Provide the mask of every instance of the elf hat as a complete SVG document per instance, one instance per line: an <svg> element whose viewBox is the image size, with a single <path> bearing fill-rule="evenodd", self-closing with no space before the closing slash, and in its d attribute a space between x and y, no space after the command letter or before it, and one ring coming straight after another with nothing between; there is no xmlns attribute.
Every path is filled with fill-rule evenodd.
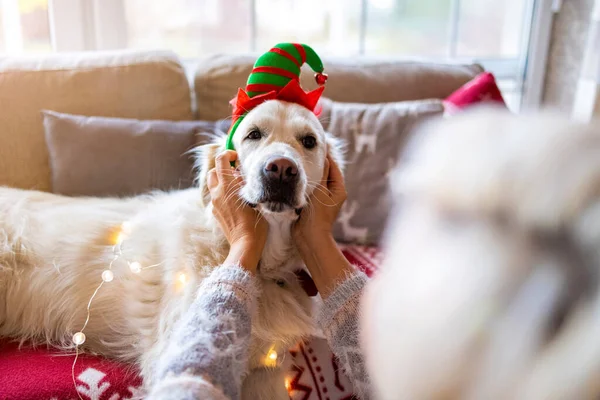
<svg viewBox="0 0 600 400"><path fill-rule="evenodd" d="M247 113L257 106L268 100L280 100L299 104L314 112L318 101L324 89L324 85L327 79L327 75L323 73L324 68L321 59L309 45L293 43L280 43L258 58L248 79L245 91L240 88L236 97L231 102L234 108L232 116L232 123L227 139L226 148L234 151L233 137L237 128ZM320 88L306 93L301 87L299 81L301 67L305 62L316 72L315 79Z"/></svg>

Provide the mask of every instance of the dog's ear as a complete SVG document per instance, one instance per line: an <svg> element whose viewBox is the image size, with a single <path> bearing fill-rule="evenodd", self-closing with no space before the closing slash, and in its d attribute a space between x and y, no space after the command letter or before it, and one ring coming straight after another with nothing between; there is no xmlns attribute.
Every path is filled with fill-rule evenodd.
<svg viewBox="0 0 600 400"><path fill-rule="evenodd" d="M208 172L216 166L215 161L218 154L222 151L223 147L222 143L211 143L198 147L197 152L196 168L199 169L199 174L198 179L201 192L201 204L206 207L209 204L211 199L207 181Z"/></svg>
<svg viewBox="0 0 600 400"><path fill-rule="evenodd" d="M342 139L335 137L332 133L326 132L326 136L327 153L338 165L343 174L345 167L345 143Z"/></svg>

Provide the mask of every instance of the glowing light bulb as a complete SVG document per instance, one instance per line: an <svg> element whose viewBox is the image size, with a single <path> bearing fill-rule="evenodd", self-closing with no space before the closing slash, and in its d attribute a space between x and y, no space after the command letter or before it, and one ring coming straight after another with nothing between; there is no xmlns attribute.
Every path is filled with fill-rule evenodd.
<svg viewBox="0 0 600 400"><path fill-rule="evenodd" d="M121 246L126 237L130 235L132 230L132 222L127 221L116 227L112 230L111 239L111 243L116 246Z"/></svg>
<svg viewBox="0 0 600 400"><path fill-rule="evenodd" d="M74 334L72 339L75 345L79 346L85 342L86 338L85 334L82 332L78 332Z"/></svg>
<svg viewBox="0 0 600 400"><path fill-rule="evenodd" d="M178 274L178 279L181 284L186 284L188 280L187 275L184 273L182 272Z"/></svg>
<svg viewBox="0 0 600 400"><path fill-rule="evenodd" d="M132 230L132 223L128 221L126 221L121 224L121 233L124 235L130 235Z"/></svg>
<svg viewBox="0 0 600 400"><path fill-rule="evenodd" d="M277 366L278 353L273 349L275 348L271 348L266 355L264 359L264 364L266 367L270 367L272 368Z"/></svg>
<svg viewBox="0 0 600 400"><path fill-rule="evenodd" d="M121 245L123 241L125 236L121 229L116 228L118 229L113 230L110 237L110 244L114 245L115 246L119 246Z"/></svg>
<svg viewBox="0 0 600 400"><path fill-rule="evenodd" d="M273 361L277 360L278 355L276 351L275 350L271 350L268 354L268 358Z"/></svg>
<svg viewBox="0 0 600 400"><path fill-rule="evenodd" d="M291 388L291 380L288 378L286 378L284 382L285 387L288 392L290 392Z"/></svg>
<svg viewBox="0 0 600 400"><path fill-rule="evenodd" d="M102 280L105 282L110 282L114 279L114 275L112 271L110 270L104 270L102 273Z"/></svg>
<svg viewBox="0 0 600 400"><path fill-rule="evenodd" d="M140 263L136 261L132 261L134 262L129 263L129 267L131 271L132 272L136 274L140 273L142 269L142 267Z"/></svg>

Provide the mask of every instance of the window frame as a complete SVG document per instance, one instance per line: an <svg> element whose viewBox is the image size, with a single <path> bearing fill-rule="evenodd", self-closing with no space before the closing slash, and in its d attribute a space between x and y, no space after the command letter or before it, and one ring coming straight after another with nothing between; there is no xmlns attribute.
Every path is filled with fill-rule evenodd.
<svg viewBox="0 0 600 400"><path fill-rule="evenodd" d="M521 42L522 49L520 57L508 59L496 58L455 58L458 38L459 11L461 0L451 0L451 16L449 32L450 44L446 60L438 58L428 58L434 61L473 62L481 64L485 69L494 73L498 80L511 80L515 81L514 90L521 93L520 109L534 109L540 106L542 96L553 15L560 9L561 0L527 0L527 10L525 14L529 19L523 22L525 31L531 33ZM49 0L50 31L53 48L59 52L70 52L96 50L109 50L126 48L127 34L126 18L123 0ZM359 55L364 55L367 30L367 10L368 0L361 0L362 11L360 20L361 24L359 32ZM249 43L250 51L256 51L256 0L248 0L251 4L251 33Z"/></svg>

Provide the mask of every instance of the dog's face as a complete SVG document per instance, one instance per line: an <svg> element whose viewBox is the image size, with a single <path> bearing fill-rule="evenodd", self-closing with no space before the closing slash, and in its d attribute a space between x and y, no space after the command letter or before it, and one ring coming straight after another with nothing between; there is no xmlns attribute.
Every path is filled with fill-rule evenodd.
<svg viewBox="0 0 600 400"><path fill-rule="evenodd" d="M306 204L309 196L321 180L325 161L328 153L339 163L341 159L337 141L324 130L314 113L299 105L275 100L263 103L248 113L237 128L233 141L239 160L239 167L244 177L245 183L239 194L248 203L256 205L263 214L290 212L303 208ZM205 163L204 172L211 167ZM222 145L216 152L223 149Z"/></svg>
<svg viewBox="0 0 600 400"><path fill-rule="evenodd" d="M248 203L260 205L262 212L280 212L291 209L301 209L305 204L308 196L321 179L327 151L327 145L324 130L315 115L304 107L295 104L278 101L270 101L262 104L250 112L239 125L234 138L234 143L239 157L241 168L246 184L240 194Z"/></svg>

